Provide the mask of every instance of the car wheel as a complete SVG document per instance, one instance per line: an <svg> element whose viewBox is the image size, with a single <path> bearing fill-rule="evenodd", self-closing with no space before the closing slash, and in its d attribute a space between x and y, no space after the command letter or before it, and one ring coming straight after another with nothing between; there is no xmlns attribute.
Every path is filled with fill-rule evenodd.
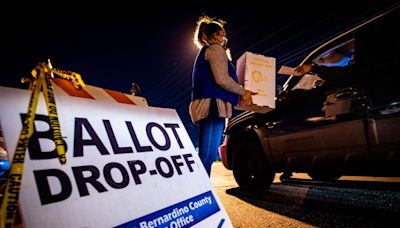
<svg viewBox="0 0 400 228"><path fill-rule="evenodd" d="M308 175L310 177L314 180L319 181L330 181L339 179L342 175L339 173L332 171L312 171L314 172L309 172Z"/></svg>
<svg viewBox="0 0 400 228"><path fill-rule="evenodd" d="M268 167L264 157L263 157L261 148L255 143L250 141L246 141L239 144L236 148L234 152L234 156L233 173L236 181L241 188L248 190L255 190L270 186L274 180L275 174L272 169Z"/></svg>

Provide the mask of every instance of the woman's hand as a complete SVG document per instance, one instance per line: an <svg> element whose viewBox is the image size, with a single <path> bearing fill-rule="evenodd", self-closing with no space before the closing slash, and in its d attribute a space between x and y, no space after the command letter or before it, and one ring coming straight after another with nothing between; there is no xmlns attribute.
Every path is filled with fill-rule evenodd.
<svg viewBox="0 0 400 228"><path fill-rule="evenodd" d="M252 95L256 95L258 93L247 90L245 90L245 92L241 97L240 101L241 105L247 105L245 106L251 105L253 104Z"/></svg>

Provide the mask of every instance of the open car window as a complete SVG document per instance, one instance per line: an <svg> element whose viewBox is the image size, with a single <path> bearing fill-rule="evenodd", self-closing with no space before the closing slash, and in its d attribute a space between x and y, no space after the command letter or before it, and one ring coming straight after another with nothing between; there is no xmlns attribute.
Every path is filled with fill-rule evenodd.
<svg viewBox="0 0 400 228"><path fill-rule="evenodd" d="M350 40L349 40L338 45L316 56L312 61L312 63L319 65L328 66L328 67L333 66L345 66L351 63L351 61L354 61L354 38Z"/></svg>
<svg viewBox="0 0 400 228"><path fill-rule="evenodd" d="M317 54L310 62L317 65L331 67L337 66L342 67L354 63L354 44L355 40L353 37L352 39L345 41L330 48L325 50L319 54ZM299 81L295 84L291 90L310 90L315 88L323 84L323 79L317 75L311 74L306 74L300 78Z"/></svg>

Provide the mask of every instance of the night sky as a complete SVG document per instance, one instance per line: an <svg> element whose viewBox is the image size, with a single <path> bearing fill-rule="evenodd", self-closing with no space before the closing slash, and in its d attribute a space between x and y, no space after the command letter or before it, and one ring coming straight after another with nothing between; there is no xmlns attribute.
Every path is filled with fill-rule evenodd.
<svg viewBox="0 0 400 228"><path fill-rule="evenodd" d="M28 75L39 60L50 58L54 67L80 73L86 84L128 93L133 82L139 85L150 106L176 109L195 145L197 145L197 126L191 123L188 113L188 106L190 102L191 80L191 71L197 50L192 41L192 35L198 18L203 14L227 21L226 30L234 64L245 50L277 58L277 70L282 65L297 66L305 56L320 44L339 33L393 5L399 1L361 1L331 1L309 2L279 1L273 5L268 1L250 4L247 0L241 4L230 2L218 7L214 4L199 2L189 3L202 5L197 7L181 5L165 5L147 4L153 6L135 6L134 1L127 5L109 5L98 3L94 6L53 6L18 6L2 9L9 12L7 16L2 11L1 22L2 37L1 52L1 86L27 88L19 82L22 76ZM284 82L285 77L278 74L278 85Z"/></svg>

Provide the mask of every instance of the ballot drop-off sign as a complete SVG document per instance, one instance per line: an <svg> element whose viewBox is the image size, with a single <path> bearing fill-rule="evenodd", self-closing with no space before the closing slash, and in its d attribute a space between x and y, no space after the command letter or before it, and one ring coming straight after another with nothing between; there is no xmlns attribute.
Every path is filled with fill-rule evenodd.
<svg viewBox="0 0 400 228"><path fill-rule="evenodd" d="M44 99L40 96L34 123L34 133L31 137L26 153L19 203L23 221L25 227L173 227L233 227L230 220L210 182L209 178L177 113L172 109L149 107L70 96L56 89L56 101L62 135L67 148L67 165L61 165L57 158ZM0 122L7 151L12 158L27 109L31 91L0 86Z"/></svg>

